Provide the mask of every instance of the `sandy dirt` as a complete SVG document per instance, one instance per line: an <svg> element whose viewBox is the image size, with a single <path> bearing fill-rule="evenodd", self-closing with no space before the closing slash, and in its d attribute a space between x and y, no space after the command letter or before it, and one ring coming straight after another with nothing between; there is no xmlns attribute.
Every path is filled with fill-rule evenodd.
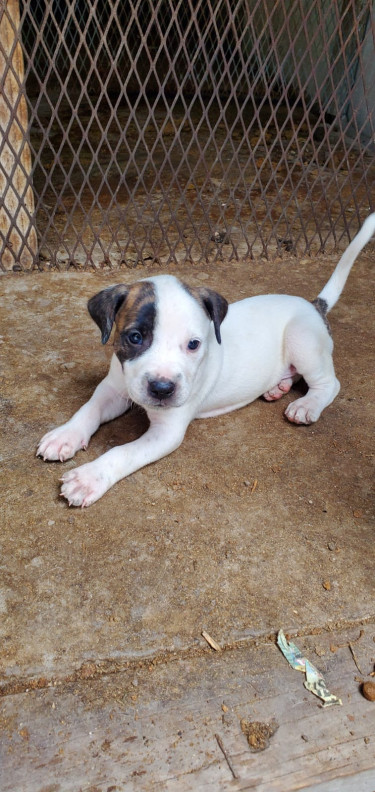
<svg viewBox="0 0 375 792"><path fill-rule="evenodd" d="M230 415L192 422L180 450L117 484L102 500L86 510L71 508L58 496L61 472L95 457L112 446L134 438L146 428L145 418L139 409L100 428L87 450L65 464L45 463L35 457L36 444L44 432L67 419L90 394L107 369L109 352L101 347L97 329L86 312L86 299L108 283L155 273L155 267L117 273L39 273L4 276L1 281L3 380L1 416L3 420L2 556L6 561L2 589L3 683L68 675L88 662L119 662L199 646L203 628L224 645L250 637L270 635L280 628L303 632L343 625L374 616L373 402L371 379L374 371L373 312L369 292L370 255L367 251L356 265L344 294L331 316L337 374L342 384L341 392L316 425L298 428L283 419L283 412L294 391L276 404L260 400ZM334 257L301 260L287 260L170 268L191 282L212 285L231 300L266 291L292 292L313 299L332 270Z"/></svg>

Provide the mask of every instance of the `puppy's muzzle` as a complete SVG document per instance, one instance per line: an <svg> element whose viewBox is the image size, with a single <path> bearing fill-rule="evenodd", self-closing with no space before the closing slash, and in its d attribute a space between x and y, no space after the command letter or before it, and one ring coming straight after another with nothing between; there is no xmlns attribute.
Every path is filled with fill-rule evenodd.
<svg viewBox="0 0 375 792"><path fill-rule="evenodd" d="M163 378L158 380L152 380L148 382L148 392L151 397L159 401L163 401L168 399L174 394L176 387L176 383L167 379Z"/></svg>

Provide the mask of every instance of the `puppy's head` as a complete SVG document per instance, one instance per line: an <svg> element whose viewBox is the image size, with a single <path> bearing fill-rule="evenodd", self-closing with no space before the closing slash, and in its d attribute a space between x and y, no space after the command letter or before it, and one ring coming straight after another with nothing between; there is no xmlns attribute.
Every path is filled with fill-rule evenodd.
<svg viewBox="0 0 375 792"><path fill-rule="evenodd" d="M126 375L129 395L135 402L145 407L177 407L184 403L191 393L202 358L207 354L209 343L215 343L210 330L212 321L217 342L221 344L220 325L225 317L228 306L225 299L212 290L189 287L169 275L140 281L131 285L120 284L108 287L90 299L88 303L89 313L101 330L103 343L107 343L115 323L114 349Z"/></svg>

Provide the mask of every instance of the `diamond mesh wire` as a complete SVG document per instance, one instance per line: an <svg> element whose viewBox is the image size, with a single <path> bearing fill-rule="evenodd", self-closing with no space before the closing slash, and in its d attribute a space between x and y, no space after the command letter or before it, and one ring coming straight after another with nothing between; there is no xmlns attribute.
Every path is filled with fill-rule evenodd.
<svg viewBox="0 0 375 792"><path fill-rule="evenodd" d="M371 0L275 0L35 0L31 3L9 0L0 4L0 54L4 88L0 105L0 185L3 195L0 223L2 238L1 269L135 266L149 259L167 265L172 262L243 258L291 252L309 254L342 245L353 235L373 204L375 99L374 12Z"/></svg>

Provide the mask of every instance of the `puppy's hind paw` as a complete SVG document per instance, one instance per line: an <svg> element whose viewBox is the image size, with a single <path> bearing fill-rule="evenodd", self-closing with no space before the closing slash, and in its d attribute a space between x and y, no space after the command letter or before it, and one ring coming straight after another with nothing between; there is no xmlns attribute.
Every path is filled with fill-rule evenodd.
<svg viewBox="0 0 375 792"><path fill-rule="evenodd" d="M300 425L309 425L317 421L320 415L321 411L316 403L306 397L302 398L290 403L286 409L284 414L290 422Z"/></svg>
<svg viewBox="0 0 375 792"><path fill-rule="evenodd" d="M263 398L268 401L276 401L289 392L293 384L293 378L292 377L288 378L285 378L270 390L263 394Z"/></svg>

